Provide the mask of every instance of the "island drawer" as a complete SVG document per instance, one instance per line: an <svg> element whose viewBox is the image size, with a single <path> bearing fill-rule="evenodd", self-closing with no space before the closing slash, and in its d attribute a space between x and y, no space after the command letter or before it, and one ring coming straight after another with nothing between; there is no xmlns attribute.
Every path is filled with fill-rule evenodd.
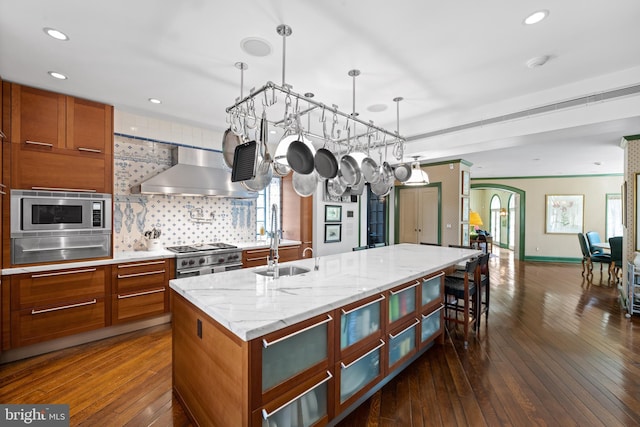
<svg viewBox="0 0 640 427"><path fill-rule="evenodd" d="M136 292L112 294L112 323L115 324L136 320L163 314L168 311L167 296L168 292L166 287L162 287Z"/></svg>
<svg viewBox="0 0 640 427"><path fill-rule="evenodd" d="M439 272L441 273L432 276L428 276L422 279L422 285L420 286L421 296L421 309L423 310L440 305L443 299L444 291L444 279L445 275L444 272Z"/></svg>
<svg viewBox="0 0 640 427"><path fill-rule="evenodd" d="M362 351L362 346L366 346L373 342L377 342L382 336L382 329L386 316L385 312L386 304L386 296L383 294L377 294L360 301L347 305L336 311L335 316L340 319L339 342L337 343L339 351L337 355L337 359L341 359L352 353Z"/></svg>
<svg viewBox="0 0 640 427"><path fill-rule="evenodd" d="M253 407L255 409L275 399L306 380L311 376L329 370L333 363L333 355L334 324L333 317L328 314L323 314L267 335L259 339L251 341L252 377L252 388L256 397Z"/></svg>
<svg viewBox="0 0 640 427"><path fill-rule="evenodd" d="M335 367L336 379L336 413L340 413L363 395L384 377L385 340L379 339L379 340L358 354L353 355L337 363Z"/></svg>
<svg viewBox="0 0 640 427"><path fill-rule="evenodd" d="M416 338L420 319L414 318L407 323L400 326L394 330L388 333L388 362L389 372L390 372L400 365L403 361L408 360L417 350L417 342Z"/></svg>
<svg viewBox="0 0 640 427"><path fill-rule="evenodd" d="M420 348L429 343L443 332L444 320L444 312L442 304L440 307L428 314L421 314L420 329Z"/></svg>
<svg viewBox="0 0 640 427"><path fill-rule="evenodd" d="M388 323L392 328L399 323L403 323L408 318L415 317L417 306L417 290L422 281L419 280L416 280L396 287L387 292L388 304Z"/></svg>

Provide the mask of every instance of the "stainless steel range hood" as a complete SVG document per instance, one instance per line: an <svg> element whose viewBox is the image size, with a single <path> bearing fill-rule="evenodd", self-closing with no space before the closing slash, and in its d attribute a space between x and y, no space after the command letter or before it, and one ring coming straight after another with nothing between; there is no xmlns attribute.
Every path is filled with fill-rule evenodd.
<svg viewBox="0 0 640 427"><path fill-rule="evenodd" d="M248 191L240 182L231 182L231 172L227 170L221 153L199 149L178 146L172 149L172 160L173 166L162 172L131 188L131 194L164 194L213 196L235 198L257 198L257 192Z"/></svg>

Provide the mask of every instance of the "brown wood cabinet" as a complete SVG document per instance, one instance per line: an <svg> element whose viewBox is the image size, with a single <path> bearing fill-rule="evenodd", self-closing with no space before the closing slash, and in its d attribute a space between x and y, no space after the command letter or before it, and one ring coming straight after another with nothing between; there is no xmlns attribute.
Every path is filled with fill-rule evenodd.
<svg viewBox="0 0 640 427"><path fill-rule="evenodd" d="M169 301L168 282L171 277L170 259L153 260L118 264L112 267L112 293L111 297L112 323L117 324L161 314L169 311Z"/></svg>
<svg viewBox="0 0 640 427"><path fill-rule="evenodd" d="M11 289L11 347L18 347L78 333L107 326L109 301L105 299L109 286L109 265L14 275L10 277Z"/></svg>
<svg viewBox="0 0 640 427"><path fill-rule="evenodd" d="M267 261L270 250L269 248L259 248L255 249L249 249L243 250L242 257L243 268L247 268L267 265ZM293 261L301 258L301 245L288 245L286 246L279 246L278 249L279 262Z"/></svg>
<svg viewBox="0 0 640 427"><path fill-rule="evenodd" d="M7 91L7 85L3 94L3 99L9 99L11 109L9 138L12 143L11 187L17 189L29 189L40 188L70 190L82 190L106 193L112 193L112 180L113 110L112 106L12 83Z"/></svg>

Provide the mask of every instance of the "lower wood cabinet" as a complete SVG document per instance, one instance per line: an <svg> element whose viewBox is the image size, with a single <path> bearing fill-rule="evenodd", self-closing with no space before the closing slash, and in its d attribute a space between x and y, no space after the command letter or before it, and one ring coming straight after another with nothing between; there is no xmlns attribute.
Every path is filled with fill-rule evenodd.
<svg viewBox="0 0 640 427"><path fill-rule="evenodd" d="M242 258L243 268L249 268L267 265L270 252L270 248L260 248L258 249L249 249L243 250ZM301 245L288 245L286 246L279 246L278 250L279 262L283 262L292 261L300 259L300 253Z"/></svg>
<svg viewBox="0 0 640 427"><path fill-rule="evenodd" d="M169 259L153 260L118 264L112 267L112 318L112 323L117 324L161 314L169 311L169 300L168 283L172 269Z"/></svg>
<svg viewBox="0 0 640 427"><path fill-rule="evenodd" d="M11 276L11 347L18 347L78 333L107 326L108 320L109 301L105 299L109 286L109 265L83 268L48 271Z"/></svg>

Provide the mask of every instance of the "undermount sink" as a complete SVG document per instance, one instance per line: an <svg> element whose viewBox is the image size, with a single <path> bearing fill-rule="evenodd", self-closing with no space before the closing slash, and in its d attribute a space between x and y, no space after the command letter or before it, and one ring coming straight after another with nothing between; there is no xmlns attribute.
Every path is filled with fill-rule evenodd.
<svg viewBox="0 0 640 427"><path fill-rule="evenodd" d="M279 266L278 269L279 276L292 276L301 274L306 273L310 271L310 269L293 265L294 266ZM256 274L264 276L273 276L273 271L268 269L268 267L264 267L259 269L253 270Z"/></svg>

